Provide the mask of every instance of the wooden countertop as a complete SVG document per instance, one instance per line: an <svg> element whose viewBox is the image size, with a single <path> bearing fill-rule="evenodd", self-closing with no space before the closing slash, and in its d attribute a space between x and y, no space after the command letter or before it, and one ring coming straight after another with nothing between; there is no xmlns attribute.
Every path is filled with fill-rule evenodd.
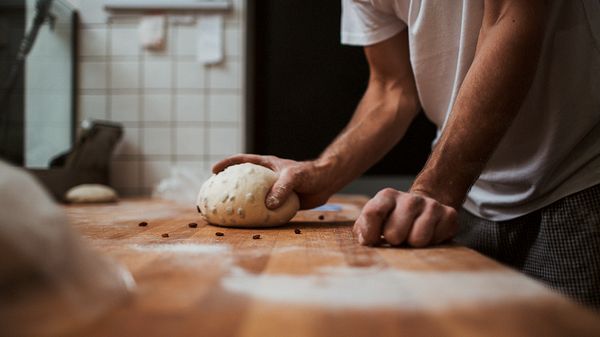
<svg viewBox="0 0 600 337"><path fill-rule="evenodd" d="M287 226L268 229L237 229L216 227L202 222L194 208L159 200L126 200L110 205L65 206L75 227L97 249L128 267L137 281L137 288L129 300L77 335L82 336L366 336L600 336L600 315L591 312L550 291L540 284L467 248L449 245L426 249L369 248L358 245L352 235L352 223L366 199L362 197L339 197L332 202L344 206L341 212L323 211L303 211ZM197 228L189 228L190 221L198 223ZM148 227L137 226L142 221L148 221Z"/></svg>

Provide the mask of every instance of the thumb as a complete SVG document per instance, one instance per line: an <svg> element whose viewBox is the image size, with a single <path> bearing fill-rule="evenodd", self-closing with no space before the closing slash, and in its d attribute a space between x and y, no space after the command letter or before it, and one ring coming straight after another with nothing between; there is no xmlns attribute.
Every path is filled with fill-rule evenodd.
<svg viewBox="0 0 600 337"><path fill-rule="evenodd" d="M293 192L295 181L292 174L286 172L282 174L274 184L269 192L266 197L266 201L265 201L267 208L271 209L275 209L281 206Z"/></svg>

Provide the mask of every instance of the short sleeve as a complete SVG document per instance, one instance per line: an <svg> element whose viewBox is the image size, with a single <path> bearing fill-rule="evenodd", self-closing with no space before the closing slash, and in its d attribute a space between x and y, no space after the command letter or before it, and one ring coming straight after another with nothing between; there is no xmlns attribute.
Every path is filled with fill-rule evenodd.
<svg viewBox="0 0 600 337"><path fill-rule="evenodd" d="M341 39L342 44L350 45L363 46L374 44L386 40L406 28L406 24L397 16L382 12L374 8L368 0L342 0Z"/></svg>

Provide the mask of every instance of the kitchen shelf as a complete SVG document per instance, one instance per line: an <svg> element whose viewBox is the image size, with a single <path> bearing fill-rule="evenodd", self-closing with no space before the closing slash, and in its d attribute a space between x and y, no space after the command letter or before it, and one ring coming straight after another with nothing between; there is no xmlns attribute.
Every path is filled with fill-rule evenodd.
<svg viewBox="0 0 600 337"><path fill-rule="evenodd" d="M123 10L131 11L132 10L226 10L230 9L232 5L230 0L104 0L104 7L108 10L114 11Z"/></svg>

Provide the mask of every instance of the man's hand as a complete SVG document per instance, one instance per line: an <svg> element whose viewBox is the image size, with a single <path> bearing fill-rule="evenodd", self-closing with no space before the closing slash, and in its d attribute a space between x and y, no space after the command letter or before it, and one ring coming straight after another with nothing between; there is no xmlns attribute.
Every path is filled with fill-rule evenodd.
<svg viewBox="0 0 600 337"><path fill-rule="evenodd" d="M444 205L429 197L413 193L406 193L387 188L376 194L364 207L359 217L355 223L353 231L357 235L359 243L365 245L376 245L385 242L395 246L405 243L415 247L423 247L428 245L440 243L454 236L458 230L457 213L454 208Z"/></svg>
<svg viewBox="0 0 600 337"><path fill-rule="evenodd" d="M275 209L282 205L292 192L296 192L300 200L300 209L307 209L323 205L334 192L329 190L326 177L323 170L319 170L318 164L314 161L297 162L292 160L284 159L273 156L265 156L249 154L240 154L225 159L217 163L213 167L213 172L217 173L232 165L244 163L252 163L266 167L274 171L278 174L278 179L273 186L267 196L265 202L266 206L271 209Z"/></svg>

